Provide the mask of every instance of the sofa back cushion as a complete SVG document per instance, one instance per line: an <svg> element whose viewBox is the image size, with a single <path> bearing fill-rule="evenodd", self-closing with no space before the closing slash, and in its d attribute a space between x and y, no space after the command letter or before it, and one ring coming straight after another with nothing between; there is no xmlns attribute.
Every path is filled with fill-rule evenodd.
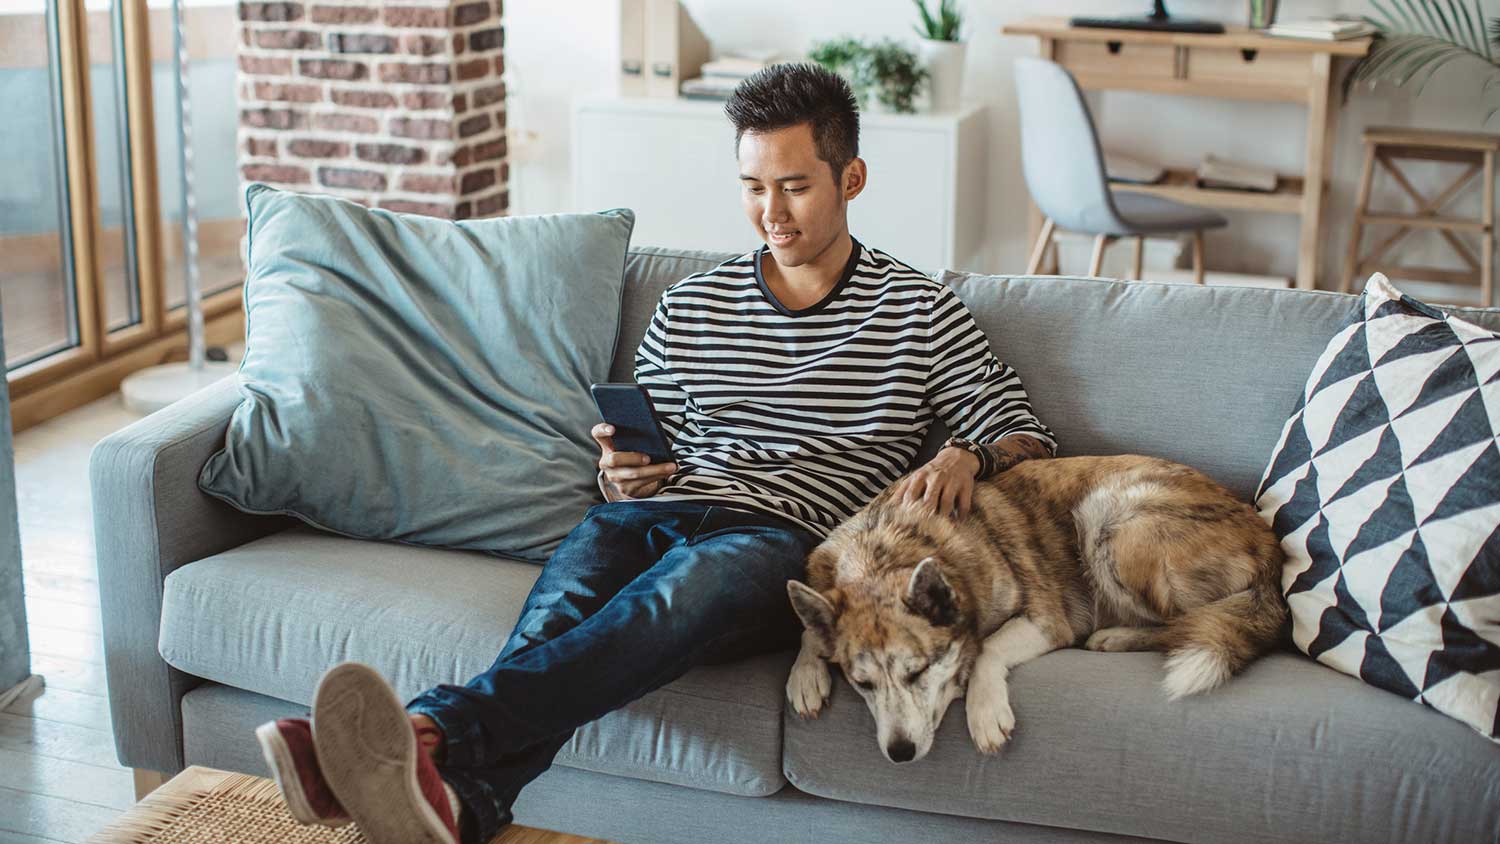
<svg viewBox="0 0 1500 844"><path fill-rule="evenodd" d="M246 284L247 350L239 375L243 401L232 417L223 450L210 457L200 476L201 489L249 512L291 514L316 527L355 537L485 551L542 562L599 496L594 480L598 450L588 431L596 419L588 385L607 379L620 311L622 269L634 217L629 211L490 219L458 222L373 210L332 197L304 196L255 185L249 188L249 273Z"/></svg>
<svg viewBox="0 0 1500 844"><path fill-rule="evenodd" d="M955 288L987 336L996 355L1019 371L1038 417L1057 434L1062 455L1141 453L1180 461L1201 469L1249 501L1313 363L1356 305L1356 296L1325 292L1110 281L1063 277L989 276L944 272L939 279ZM726 254L638 248L628 259L622 321L612 380L631 380L631 359L661 292L675 281L734 257ZM1462 318L1500 330L1500 310L1460 308ZM916 463L929 459L948 432L935 421Z"/></svg>

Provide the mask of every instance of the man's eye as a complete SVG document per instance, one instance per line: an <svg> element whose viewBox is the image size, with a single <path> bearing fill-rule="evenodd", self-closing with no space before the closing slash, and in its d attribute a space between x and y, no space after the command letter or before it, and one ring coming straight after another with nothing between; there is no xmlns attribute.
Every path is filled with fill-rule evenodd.
<svg viewBox="0 0 1500 844"><path fill-rule="evenodd" d="M805 191L807 189L804 187L800 187L798 188L790 188L786 189L786 192L792 194L799 194Z"/></svg>

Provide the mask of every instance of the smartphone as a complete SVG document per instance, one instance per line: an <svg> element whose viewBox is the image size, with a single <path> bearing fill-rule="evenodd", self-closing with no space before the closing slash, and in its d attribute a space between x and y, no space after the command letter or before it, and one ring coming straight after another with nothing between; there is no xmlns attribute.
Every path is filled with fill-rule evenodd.
<svg viewBox="0 0 1500 844"><path fill-rule="evenodd" d="M645 453L653 463L675 462L668 441L658 421L648 394L644 387L634 383L596 384L591 386L591 394L604 422L614 427L613 443L615 450Z"/></svg>

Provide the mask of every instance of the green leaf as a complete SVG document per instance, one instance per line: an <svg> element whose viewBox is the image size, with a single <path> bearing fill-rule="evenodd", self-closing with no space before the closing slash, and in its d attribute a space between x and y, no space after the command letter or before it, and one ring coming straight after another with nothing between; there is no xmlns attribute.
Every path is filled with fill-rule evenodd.
<svg viewBox="0 0 1500 844"><path fill-rule="evenodd" d="M913 0L919 12L922 19L922 28L925 30L924 37L936 39L938 36L938 25L928 10L925 4L925 0Z"/></svg>

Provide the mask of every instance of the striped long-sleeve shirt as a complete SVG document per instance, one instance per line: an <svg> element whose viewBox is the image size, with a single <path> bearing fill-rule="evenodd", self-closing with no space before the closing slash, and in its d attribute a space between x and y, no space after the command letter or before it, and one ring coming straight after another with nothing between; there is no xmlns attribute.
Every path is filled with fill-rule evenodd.
<svg viewBox="0 0 1500 844"><path fill-rule="evenodd" d="M1055 447L1051 432L1033 415L1018 374L993 356L986 338L953 290L881 252L855 243L841 278L821 301L796 311L782 305L759 273L764 247L673 285L664 292L635 357L635 378L646 388L677 459L678 469L662 486L655 497L708 502L785 516L823 537L907 471L935 415L957 436L984 443L1023 433Z"/></svg>

